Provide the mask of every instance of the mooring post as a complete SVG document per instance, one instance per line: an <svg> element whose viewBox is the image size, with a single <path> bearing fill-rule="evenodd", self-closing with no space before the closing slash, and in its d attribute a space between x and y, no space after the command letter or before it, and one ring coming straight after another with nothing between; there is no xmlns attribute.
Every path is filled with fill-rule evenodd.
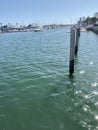
<svg viewBox="0 0 98 130"><path fill-rule="evenodd" d="M69 68L69 73L72 75L74 72L74 62L75 48L75 30L72 26L70 36L70 55Z"/></svg>
<svg viewBox="0 0 98 130"><path fill-rule="evenodd" d="M77 55L78 49L79 39L80 33L80 29L78 28L76 28L76 34L75 47L75 55Z"/></svg>
<svg viewBox="0 0 98 130"><path fill-rule="evenodd" d="M79 38L80 36L80 28L79 26L78 30Z"/></svg>

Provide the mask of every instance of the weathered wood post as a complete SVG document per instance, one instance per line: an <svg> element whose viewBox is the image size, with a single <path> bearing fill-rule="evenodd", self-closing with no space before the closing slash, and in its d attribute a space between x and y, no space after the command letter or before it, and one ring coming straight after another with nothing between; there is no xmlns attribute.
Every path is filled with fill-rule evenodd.
<svg viewBox="0 0 98 130"><path fill-rule="evenodd" d="M76 37L75 50L75 55L77 55L78 49L79 39L80 33L80 29L78 28L76 28Z"/></svg>
<svg viewBox="0 0 98 130"><path fill-rule="evenodd" d="M72 26L70 36L70 55L69 68L69 73L72 75L74 72L74 62L75 48L75 30Z"/></svg>
<svg viewBox="0 0 98 130"><path fill-rule="evenodd" d="M80 36L80 26L78 32L79 30L78 34L79 32L79 38Z"/></svg>
<svg viewBox="0 0 98 130"><path fill-rule="evenodd" d="M0 26L1 29L0 30L2 33L2 23L0 23L1 27Z"/></svg>

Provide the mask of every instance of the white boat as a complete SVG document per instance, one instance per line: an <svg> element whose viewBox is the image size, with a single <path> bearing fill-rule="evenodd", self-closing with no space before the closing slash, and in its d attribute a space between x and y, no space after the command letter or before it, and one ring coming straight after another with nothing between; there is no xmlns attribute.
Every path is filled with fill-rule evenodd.
<svg viewBox="0 0 98 130"><path fill-rule="evenodd" d="M70 33L70 30L67 30L66 33Z"/></svg>
<svg viewBox="0 0 98 130"><path fill-rule="evenodd" d="M38 28L33 29L34 32L38 32L43 30L44 29L40 27Z"/></svg>
<svg viewBox="0 0 98 130"><path fill-rule="evenodd" d="M79 30L82 32L86 32L87 31L86 28L83 27Z"/></svg>

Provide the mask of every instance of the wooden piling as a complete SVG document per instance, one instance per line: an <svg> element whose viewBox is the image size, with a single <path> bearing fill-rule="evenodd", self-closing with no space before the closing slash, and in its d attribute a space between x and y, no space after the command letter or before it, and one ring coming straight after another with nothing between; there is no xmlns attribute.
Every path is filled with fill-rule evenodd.
<svg viewBox="0 0 98 130"><path fill-rule="evenodd" d="M70 36L70 55L69 68L69 72L71 76L74 72L74 62L75 48L75 30L72 26Z"/></svg>
<svg viewBox="0 0 98 130"><path fill-rule="evenodd" d="M79 39L80 33L80 29L78 28L76 28L76 34L75 47L75 55L77 55L78 49Z"/></svg>
<svg viewBox="0 0 98 130"><path fill-rule="evenodd" d="M79 38L80 36L80 28L79 26L78 30Z"/></svg>

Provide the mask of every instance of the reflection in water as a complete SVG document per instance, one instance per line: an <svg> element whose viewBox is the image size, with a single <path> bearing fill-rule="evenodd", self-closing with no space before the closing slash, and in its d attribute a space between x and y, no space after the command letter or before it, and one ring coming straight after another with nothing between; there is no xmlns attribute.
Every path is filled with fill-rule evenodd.
<svg viewBox="0 0 98 130"><path fill-rule="evenodd" d="M70 76L66 76L65 80L66 79L68 83L68 84L64 86L63 87L63 82L59 82L55 85L54 83L54 86L50 87L50 91L48 91L48 92L44 98L42 102L41 109L40 107L41 114L44 110L44 117L50 116L48 117L49 121L53 127L54 125L56 129L63 130L67 129L69 130L73 130L73 128L74 126L74 129L85 130L84 125L80 123L79 119L78 118L77 112L78 112L82 109L82 105L81 107L78 102L77 103L78 98L76 94L78 92L75 89L75 81L74 76L68 77ZM55 120L55 124L53 123L54 121L52 120ZM62 81L64 80L62 79L61 79ZM58 83L59 85L59 86L57 85Z"/></svg>
<svg viewBox="0 0 98 130"><path fill-rule="evenodd" d="M98 85L98 83L96 82L95 82L90 85L93 87L97 87Z"/></svg>
<svg viewBox="0 0 98 130"><path fill-rule="evenodd" d="M65 97L66 99L66 96L70 96L69 97L70 106L69 103L67 107L67 102L66 105L66 111L71 113L72 118L73 117L72 119L77 122L84 127L90 130L94 129L94 126L96 130L97 128L97 124L96 120L98 120L98 116L96 115L95 117L95 111L98 110L98 109L95 105L97 105L98 107L98 102L95 103L97 104L94 104L95 100L97 100L98 91L97 93L97 91L93 91L90 93L81 89L79 89L79 86L78 88L77 83L76 76L72 75L74 76L70 76L69 74L68 78L69 76L69 84L65 87L67 87L66 91L67 90ZM97 85L96 81L94 84L93 82L93 86L97 86ZM70 88L71 85L71 90ZM89 87L88 85L87 87ZM66 100L64 101L66 102Z"/></svg>
<svg viewBox="0 0 98 130"><path fill-rule="evenodd" d="M91 65L95 64L91 61L90 64Z"/></svg>
<svg viewBox="0 0 98 130"><path fill-rule="evenodd" d="M98 115L97 116L96 114L95 119L98 120Z"/></svg>
<svg viewBox="0 0 98 130"><path fill-rule="evenodd" d="M83 71L80 71L80 74L84 74L85 73L84 69Z"/></svg>
<svg viewBox="0 0 98 130"><path fill-rule="evenodd" d="M72 94L74 97L75 93L75 84L76 86L75 80L75 76L73 75L69 75L69 78L70 84L72 88Z"/></svg>

